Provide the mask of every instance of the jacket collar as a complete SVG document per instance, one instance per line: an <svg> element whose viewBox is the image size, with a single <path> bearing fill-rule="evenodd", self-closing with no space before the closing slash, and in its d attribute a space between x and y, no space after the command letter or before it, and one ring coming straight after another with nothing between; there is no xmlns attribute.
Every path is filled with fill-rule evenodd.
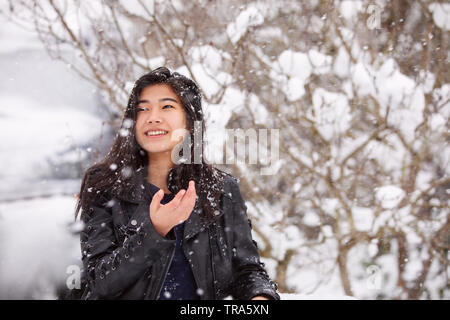
<svg viewBox="0 0 450 320"><path fill-rule="evenodd" d="M116 197L122 200L140 205L144 205L146 201L150 205L151 200L156 192L160 190L160 189L147 181L148 172L147 167L142 167L136 170L136 173L131 180L132 181L129 193L127 192L118 193ZM188 240L200 232L204 231L213 221L209 220L205 222L202 218L201 212L196 205L193 211L185 222L184 231L184 240ZM216 217L216 221L224 212L224 208L220 207L219 213ZM222 192L222 197L225 195Z"/></svg>

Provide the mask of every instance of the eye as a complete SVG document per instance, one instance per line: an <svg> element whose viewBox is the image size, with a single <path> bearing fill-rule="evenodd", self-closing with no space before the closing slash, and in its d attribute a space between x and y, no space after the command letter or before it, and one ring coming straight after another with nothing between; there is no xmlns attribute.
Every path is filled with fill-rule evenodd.
<svg viewBox="0 0 450 320"><path fill-rule="evenodd" d="M138 113L140 111L144 111L148 108L144 107L138 107L137 109Z"/></svg>
<svg viewBox="0 0 450 320"><path fill-rule="evenodd" d="M162 107L164 108L163 109L167 107L174 108L174 107L170 105L166 105Z"/></svg>

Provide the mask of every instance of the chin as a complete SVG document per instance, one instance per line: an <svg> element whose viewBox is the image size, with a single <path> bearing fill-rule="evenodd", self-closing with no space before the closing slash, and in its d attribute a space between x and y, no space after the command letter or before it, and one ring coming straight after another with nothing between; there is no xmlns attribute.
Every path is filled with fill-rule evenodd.
<svg viewBox="0 0 450 320"><path fill-rule="evenodd" d="M167 148L145 148L145 150L146 150L148 154L154 154L167 153L171 153L171 150Z"/></svg>

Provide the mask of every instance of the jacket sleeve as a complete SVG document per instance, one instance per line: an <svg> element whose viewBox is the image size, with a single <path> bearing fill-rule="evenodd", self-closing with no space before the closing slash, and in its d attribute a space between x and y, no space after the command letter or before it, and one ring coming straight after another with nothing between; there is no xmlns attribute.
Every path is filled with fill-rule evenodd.
<svg viewBox="0 0 450 320"><path fill-rule="evenodd" d="M149 272L151 266L162 254L165 250L169 250L175 245L175 241L159 235L151 222L148 212L148 207L140 207L142 211L137 213L137 221L133 221L135 232L126 237L124 243L118 243L115 235L111 212L110 208L103 201L94 201L84 213L81 218L84 223L84 229L80 235L83 265L86 278L88 293L83 295L85 299L113 299L119 296L122 291L138 280L145 272Z"/></svg>
<svg viewBox="0 0 450 320"><path fill-rule="evenodd" d="M277 292L277 284L270 279L260 259L256 243L252 238L251 231L251 222L248 217L247 212L247 208L241 195L237 181L233 179L231 186L234 218L233 219L233 256L232 260L233 272L233 281L231 287L231 294L235 299L248 300L256 296L262 295L270 299L279 300L280 296Z"/></svg>

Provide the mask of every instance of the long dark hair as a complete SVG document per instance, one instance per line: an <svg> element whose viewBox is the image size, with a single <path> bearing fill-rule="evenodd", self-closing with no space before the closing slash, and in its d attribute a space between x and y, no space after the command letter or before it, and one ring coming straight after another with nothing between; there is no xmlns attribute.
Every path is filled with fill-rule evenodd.
<svg viewBox="0 0 450 320"><path fill-rule="evenodd" d="M190 79L176 72L171 73L169 69L160 67L140 77L135 83L129 98L128 104L123 117L121 127L116 136L110 151L102 161L88 168L83 176L78 200L75 211L75 220L80 210L86 211L89 205L96 197L100 197L129 192L136 182L134 174L142 169L148 170L148 156L146 151L141 148L136 139L135 130L137 111L137 102L143 89L149 86L157 84L166 84L170 86L180 99L186 112L187 122L187 128L190 132L190 160L176 165L170 170L167 179L168 189L174 194L183 189L187 190L189 180L194 180L198 199L196 206L206 220L213 219L219 211L223 182L226 173L205 162L204 157L201 157L201 163L194 163L194 125L194 121L200 121L203 139L205 135L205 124L201 101L202 95L197 85ZM201 144L202 156L205 145L202 140Z"/></svg>

